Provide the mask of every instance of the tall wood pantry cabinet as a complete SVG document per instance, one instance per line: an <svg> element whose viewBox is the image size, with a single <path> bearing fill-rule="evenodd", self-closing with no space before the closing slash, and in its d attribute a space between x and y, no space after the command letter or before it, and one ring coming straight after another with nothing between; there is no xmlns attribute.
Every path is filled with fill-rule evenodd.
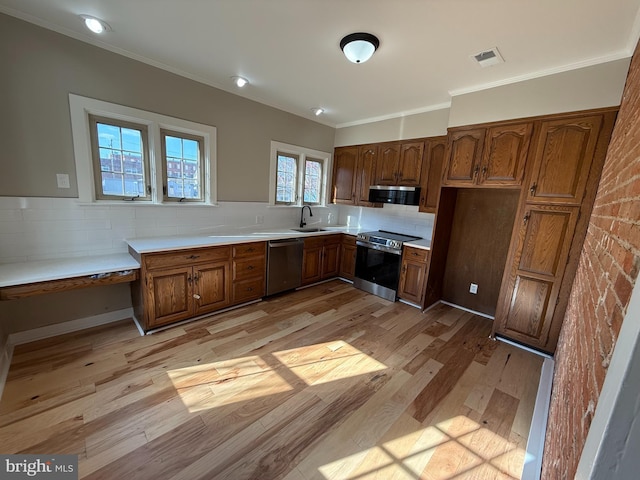
<svg viewBox="0 0 640 480"><path fill-rule="evenodd" d="M551 353L555 350L579 258L616 115L617 109L607 109L588 113L555 116L537 121L528 160L526 190L522 193L499 298L493 332L508 337L538 349Z"/></svg>

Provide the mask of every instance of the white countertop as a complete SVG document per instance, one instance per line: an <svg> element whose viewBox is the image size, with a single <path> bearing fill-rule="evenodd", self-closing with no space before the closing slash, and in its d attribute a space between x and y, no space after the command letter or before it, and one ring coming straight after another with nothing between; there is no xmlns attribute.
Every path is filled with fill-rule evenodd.
<svg viewBox="0 0 640 480"><path fill-rule="evenodd" d="M141 238L127 240L128 245L136 252L140 254L184 249L200 247L218 246L249 242L291 238L304 238L313 236L344 233L354 235L363 230L344 226L317 226L324 231L314 232L299 232L286 227L282 228L260 229L251 230L247 229L226 230L207 236L176 236ZM316 226L310 225L306 228L313 228Z"/></svg>
<svg viewBox="0 0 640 480"><path fill-rule="evenodd" d="M128 270L139 269L140 265L128 252L119 254L103 255L87 257L73 257L42 261L0 264L0 288L25 284ZM315 232L298 232L288 228L254 229L256 230L244 229L229 230L206 236L176 236L141 238L128 240L128 245L138 254L203 247L216 246L289 238L303 238L321 235L345 233L354 236L363 231L372 230L341 226L318 226L323 231ZM405 243L405 245L430 250L430 238ZM307 227L314 228L314 224Z"/></svg>
<svg viewBox="0 0 640 480"><path fill-rule="evenodd" d="M96 274L139 269L140 265L128 252L119 254L101 255L89 257L72 257L53 260L0 264L0 287L22 285L32 283L92 275Z"/></svg>

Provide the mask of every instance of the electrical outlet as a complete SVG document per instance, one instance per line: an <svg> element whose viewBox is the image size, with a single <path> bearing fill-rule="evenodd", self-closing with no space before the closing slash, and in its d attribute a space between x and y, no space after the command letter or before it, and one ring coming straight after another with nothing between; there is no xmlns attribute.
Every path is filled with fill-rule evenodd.
<svg viewBox="0 0 640 480"><path fill-rule="evenodd" d="M67 174L56 174L57 182L57 187L61 189L69 189L70 187L70 182L69 175Z"/></svg>
<svg viewBox="0 0 640 480"><path fill-rule="evenodd" d="M256 218L256 224L264 224L264 216L260 215L257 215Z"/></svg>
<svg viewBox="0 0 640 480"><path fill-rule="evenodd" d="M474 283L471 283L470 285L469 292L473 294L477 294L478 289L478 285Z"/></svg>

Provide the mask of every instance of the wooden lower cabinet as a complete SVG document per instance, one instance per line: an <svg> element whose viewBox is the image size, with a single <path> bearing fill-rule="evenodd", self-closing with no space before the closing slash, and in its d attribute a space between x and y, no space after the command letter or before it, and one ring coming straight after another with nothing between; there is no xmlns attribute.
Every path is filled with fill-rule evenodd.
<svg viewBox="0 0 640 480"><path fill-rule="evenodd" d="M232 304L231 290L232 286L231 269L231 247L226 246L146 254L138 256L141 264L141 279L132 284L132 295L136 317L145 331L224 308Z"/></svg>
<svg viewBox="0 0 640 480"><path fill-rule="evenodd" d="M232 293L232 303L237 304L259 299L265 295L266 281L266 242L255 242L251 243L235 245L232 248L232 276L233 280Z"/></svg>
<svg viewBox="0 0 640 480"><path fill-rule="evenodd" d="M553 205L527 205L524 211L516 241L512 243L510 258L511 269L505 276L496 314L494 332L546 351L552 350L551 345L555 346L555 339L550 338L551 327L554 317L555 308L559 300L559 291L562 284L578 218L579 207L573 207Z"/></svg>
<svg viewBox="0 0 640 480"><path fill-rule="evenodd" d="M355 265L357 248L356 245L356 238L355 236L343 234L342 239L340 257L340 265L339 276L346 279L353 280L355 276Z"/></svg>
<svg viewBox="0 0 640 480"><path fill-rule="evenodd" d="M426 280L430 254L429 250L406 246L404 247L400 279L398 293L398 297L402 299L416 304L422 306L425 294Z"/></svg>
<svg viewBox="0 0 640 480"><path fill-rule="evenodd" d="M305 238L304 242L302 280L302 285L308 285L329 278L338 276L340 265L341 235L325 235Z"/></svg>

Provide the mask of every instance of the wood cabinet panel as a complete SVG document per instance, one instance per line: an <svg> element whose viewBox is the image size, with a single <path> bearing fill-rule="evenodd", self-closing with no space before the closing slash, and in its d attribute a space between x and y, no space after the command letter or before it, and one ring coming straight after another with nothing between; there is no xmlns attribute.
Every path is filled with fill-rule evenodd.
<svg viewBox="0 0 640 480"><path fill-rule="evenodd" d="M355 265L357 248L356 245L356 237L349 235L343 235L341 246L339 276L353 281L355 274Z"/></svg>
<svg viewBox="0 0 640 480"><path fill-rule="evenodd" d="M329 278L337 276L340 268L340 251L342 235L324 235L307 238L304 241L302 276L302 281L303 285L314 283Z"/></svg>
<svg viewBox="0 0 640 480"><path fill-rule="evenodd" d="M548 348L549 335L554 311L568 258L578 217L579 207L531 204L525 206L524 213L516 239L512 244L512 260L506 286L503 285L495 320L497 326L496 333L501 333L532 346L543 349Z"/></svg>
<svg viewBox="0 0 640 480"><path fill-rule="evenodd" d="M332 203L355 205L355 197L357 176L356 173L358 154L358 147L354 146L352 147L339 147L335 149L334 157L333 180Z"/></svg>
<svg viewBox="0 0 640 480"><path fill-rule="evenodd" d="M260 255L266 255L266 242L253 242L251 243L247 243L235 245L232 246L232 257L236 258Z"/></svg>
<svg viewBox="0 0 640 480"><path fill-rule="evenodd" d="M193 282L194 314L197 315L205 313L225 307L230 304L230 288L231 282L229 276L229 266L228 262L205 265L193 268Z"/></svg>
<svg viewBox="0 0 640 480"><path fill-rule="evenodd" d="M526 160L533 128L533 122L528 122L520 124L492 126L487 131L484 152L480 174L479 183L488 186L520 186L523 181Z"/></svg>
<svg viewBox="0 0 640 480"><path fill-rule="evenodd" d="M257 277L264 277L266 270L266 256L264 255L245 258L234 259L232 263L232 272L234 281L239 281Z"/></svg>
<svg viewBox="0 0 640 480"><path fill-rule="evenodd" d="M580 118L550 120L541 122L533 158L533 168L527 201L533 202L558 203L580 205L584 196L586 185L603 121L603 115L593 115Z"/></svg>
<svg viewBox="0 0 640 480"><path fill-rule="evenodd" d="M305 239L305 247L303 253L302 282L303 285L317 282L321 280L322 260L322 247L311 247L307 248L306 241Z"/></svg>
<svg viewBox="0 0 640 480"><path fill-rule="evenodd" d="M379 158L376 169L376 173L375 184L380 185L395 185L397 181L397 171L400 154L400 146L399 142L390 142L381 144L380 143Z"/></svg>
<svg viewBox="0 0 640 480"><path fill-rule="evenodd" d="M369 200L369 188L375 179L376 167L378 161L379 147L376 143L372 145L366 145L359 147L358 162L356 171L357 175L356 190L356 204L363 206L374 206Z"/></svg>
<svg viewBox="0 0 640 480"><path fill-rule="evenodd" d="M416 304L422 306L425 294L426 284L426 278L430 254L429 250L422 249L406 246L403 253L401 272L398 290L398 297Z"/></svg>
<svg viewBox="0 0 640 480"><path fill-rule="evenodd" d="M425 149L421 177L421 195L419 207L419 212L436 213L437 204L441 186L447 140L446 136L429 139L425 142Z"/></svg>
<svg viewBox="0 0 640 480"><path fill-rule="evenodd" d="M168 267L220 261L227 260L230 255L230 247L225 246L221 247L213 247L198 249L190 249L177 252L173 252L146 254L142 258L146 269L159 269Z"/></svg>
<svg viewBox="0 0 640 480"><path fill-rule="evenodd" d="M478 173L482 157L485 133L487 131L483 128L459 130L450 132L448 144L448 152L449 154L448 163L443 181L443 184L450 186L468 186L473 184Z"/></svg>
<svg viewBox="0 0 640 480"><path fill-rule="evenodd" d="M241 281L233 283L232 300L233 304L243 303L263 297L265 294L265 280L261 278L256 279Z"/></svg>
<svg viewBox="0 0 640 480"><path fill-rule="evenodd" d="M420 142L402 143L401 146L399 160L397 170L396 184L404 186L419 186L420 182L423 158L424 150L424 142Z"/></svg>
<svg viewBox="0 0 640 480"><path fill-rule="evenodd" d="M192 267L180 267L148 273L146 277L147 296L148 300L147 321L150 328L189 318L192 314L193 298L191 294Z"/></svg>
<svg viewBox="0 0 640 480"><path fill-rule="evenodd" d="M322 258L322 273L321 275L322 279L330 278L338 276L340 264L340 243L327 244L323 247Z"/></svg>

